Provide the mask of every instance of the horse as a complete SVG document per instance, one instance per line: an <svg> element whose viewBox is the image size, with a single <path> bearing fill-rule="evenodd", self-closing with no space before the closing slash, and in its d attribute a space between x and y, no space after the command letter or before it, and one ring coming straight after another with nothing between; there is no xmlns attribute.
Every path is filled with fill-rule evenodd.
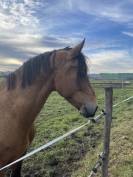
<svg viewBox="0 0 133 177"><path fill-rule="evenodd" d="M82 51L85 42L84 40L74 47L68 47L43 53L28 60L21 66L16 70L12 72L4 79L0 86L0 168L11 162L19 158L24 154L31 143L34 137L35 132L34 127L34 122L38 114L42 108L51 92L56 91L62 96L71 104L78 109L83 116L87 118L94 116L98 106L97 105L96 96L94 91L89 81L87 68L86 59ZM19 162L11 168L12 172L10 177L21 177L21 170L22 162ZM0 171L0 177L5 177L5 171Z"/></svg>

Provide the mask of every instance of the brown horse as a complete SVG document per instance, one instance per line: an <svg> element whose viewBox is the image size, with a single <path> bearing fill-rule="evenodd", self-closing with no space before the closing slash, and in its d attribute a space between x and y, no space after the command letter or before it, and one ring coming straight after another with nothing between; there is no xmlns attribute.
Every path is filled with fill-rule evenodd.
<svg viewBox="0 0 133 177"><path fill-rule="evenodd" d="M96 99L95 94L89 82L87 75L87 68L84 55L81 52L85 41L73 48L66 48L55 51L50 52L46 52L29 60L22 65L19 69L12 73L8 75L6 79L5 78L0 86L0 168L7 164L15 160L21 156L25 153L34 136L34 128L33 123L37 115L40 111L49 95L53 91L57 91L61 95L80 111L83 116L87 117L94 116L97 108ZM11 177L21 177L21 163L19 163L12 167L12 172ZM5 177L5 171L0 172L0 177Z"/></svg>

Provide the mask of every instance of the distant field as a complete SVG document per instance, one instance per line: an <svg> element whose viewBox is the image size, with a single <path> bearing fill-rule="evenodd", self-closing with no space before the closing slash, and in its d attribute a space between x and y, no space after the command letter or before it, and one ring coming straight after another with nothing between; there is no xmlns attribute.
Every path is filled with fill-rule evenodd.
<svg viewBox="0 0 133 177"><path fill-rule="evenodd" d="M87 177L93 165L97 158L97 156L102 150L102 137L103 119L101 123L96 125L94 124L87 126L77 133L64 141L62 141L52 147L48 149L43 152L41 152L27 160L25 160L23 171L24 176L31 174L38 177ZM133 131L133 100L129 102L122 105L118 108L114 110L113 118L112 131L111 144L110 177L132 177L133 171L133 137L132 139ZM36 137L30 149L31 150L35 148L72 129L81 125L87 121L85 118L81 117L77 111L72 106L56 93L54 92L49 98L44 108L43 108L36 121L36 129L37 127ZM118 102L132 95L133 95L133 89L128 89L114 89L114 103ZM95 91L96 91L98 103L100 108L103 108L104 104L104 90L101 88L96 88Z"/></svg>

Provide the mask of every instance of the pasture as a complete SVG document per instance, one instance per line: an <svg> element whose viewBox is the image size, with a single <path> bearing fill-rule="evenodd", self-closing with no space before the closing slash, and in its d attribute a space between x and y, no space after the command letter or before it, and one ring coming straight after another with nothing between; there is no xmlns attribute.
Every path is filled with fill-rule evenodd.
<svg viewBox="0 0 133 177"><path fill-rule="evenodd" d="M31 176L43 177L86 177L89 173L95 162L99 153L101 152L103 140L102 141L103 129L103 120L101 120L99 124L91 124L87 126L77 133L68 138L64 141L62 141L50 148L24 161L23 170L23 175L28 177L29 172ZM114 109L113 114L112 132L111 139L110 170L110 177L132 177L133 171L133 152L132 148L133 142L132 136L133 132L132 125L133 127L133 121L132 117L133 113L133 100L128 101L130 102L125 103L119 107ZM36 136L29 151L45 143L82 124L86 122L87 120L81 116L79 114L76 109L69 104L60 96L56 93L52 93L48 99L44 109L40 113L36 122ZM114 104L128 97L133 95L133 88L125 88L123 89L114 89ZM104 107L104 88L95 88L96 93L98 101L98 104L101 109Z"/></svg>

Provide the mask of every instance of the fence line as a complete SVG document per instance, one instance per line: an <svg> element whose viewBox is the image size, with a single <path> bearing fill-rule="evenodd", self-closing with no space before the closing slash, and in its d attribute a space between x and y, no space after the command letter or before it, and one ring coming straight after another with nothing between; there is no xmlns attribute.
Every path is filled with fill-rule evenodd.
<svg viewBox="0 0 133 177"><path fill-rule="evenodd" d="M41 146L25 155L18 159L10 163L5 166L0 168L0 172L1 171L8 168L17 163L37 153L48 148L49 147L60 141L76 132L84 127L89 124L90 124L91 120L94 122L98 122L99 119L104 115L105 115L105 112L103 111L102 110L101 114L100 114L79 127L76 128L68 132L63 135L56 138L49 142L44 145ZM133 98L133 96L130 97L112 106L115 107Z"/></svg>
<svg viewBox="0 0 133 177"><path fill-rule="evenodd" d="M114 105L112 106L115 107L116 107L123 103L128 101L132 99L133 99L133 96L130 97L126 99L121 101L122 102L117 103Z"/></svg>

